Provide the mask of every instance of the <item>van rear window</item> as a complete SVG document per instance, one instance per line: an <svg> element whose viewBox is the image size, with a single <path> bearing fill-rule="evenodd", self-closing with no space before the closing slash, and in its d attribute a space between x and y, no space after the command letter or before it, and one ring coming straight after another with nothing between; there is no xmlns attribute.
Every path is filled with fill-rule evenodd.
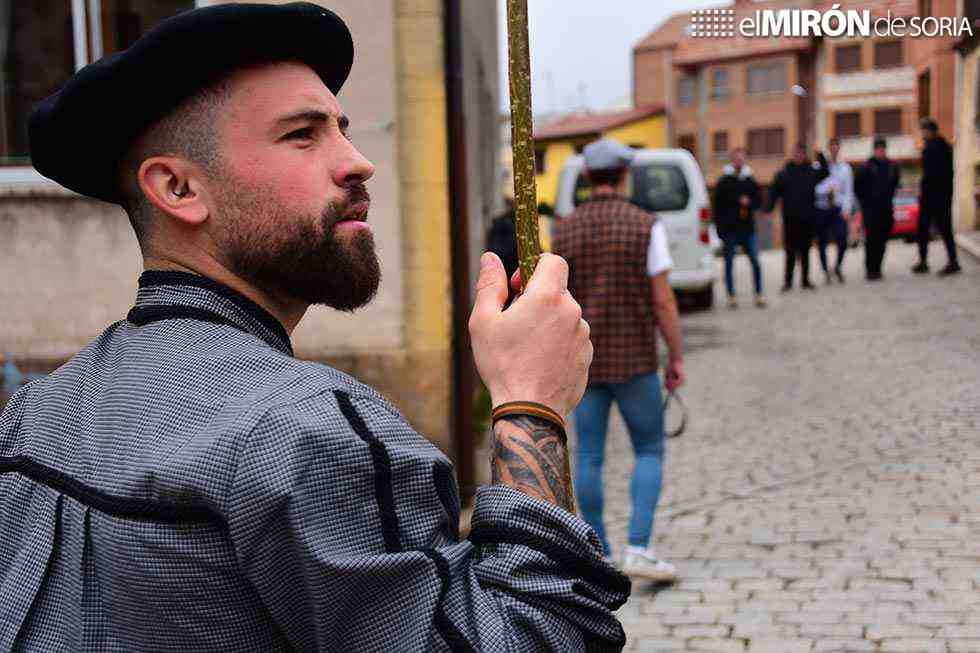
<svg viewBox="0 0 980 653"><path fill-rule="evenodd" d="M633 166L627 190L633 203L649 211L659 212L683 210L689 204L690 192L682 168L678 165L667 163L648 163ZM590 197L591 187L584 173L578 176L574 192L573 202L576 207Z"/></svg>
<svg viewBox="0 0 980 653"><path fill-rule="evenodd" d="M684 174L680 166L673 164L650 163L632 167L633 186L631 196L632 201L646 210L658 212L683 210L688 205L690 193Z"/></svg>

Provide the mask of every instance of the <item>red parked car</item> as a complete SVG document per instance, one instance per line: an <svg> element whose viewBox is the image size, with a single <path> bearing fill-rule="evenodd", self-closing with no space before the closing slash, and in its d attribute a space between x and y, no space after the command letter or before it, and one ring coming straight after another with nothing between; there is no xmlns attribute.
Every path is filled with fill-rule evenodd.
<svg viewBox="0 0 980 653"><path fill-rule="evenodd" d="M894 213L895 221L890 234L890 238L901 238L910 243L915 241L918 227L920 209L917 195L913 193L898 191L894 199ZM857 211L852 217L849 226L849 242L851 246L855 247L864 241L863 221L861 212Z"/></svg>

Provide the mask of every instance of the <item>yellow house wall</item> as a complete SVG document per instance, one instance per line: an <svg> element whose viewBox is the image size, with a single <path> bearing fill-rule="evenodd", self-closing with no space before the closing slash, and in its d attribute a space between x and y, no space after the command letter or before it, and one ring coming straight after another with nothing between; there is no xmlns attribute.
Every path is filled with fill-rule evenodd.
<svg viewBox="0 0 980 653"><path fill-rule="evenodd" d="M575 147L589 142L594 139L577 137L564 140L556 140L543 145L545 149L545 172L536 176L537 193L538 203L544 202L554 207L560 173L567 159L575 153ZM613 138L627 145L640 145L646 148L667 148L667 135L666 116L657 115L629 123L607 131L602 136Z"/></svg>
<svg viewBox="0 0 980 653"><path fill-rule="evenodd" d="M607 131L604 135L627 145L641 145L646 148L663 148L667 146L666 120L662 114L633 122Z"/></svg>
<svg viewBox="0 0 980 653"><path fill-rule="evenodd" d="M980 229L980 219L977 214L976 203L974 197L974 188L976 181L976 169L980 162L980 133L975 125L977 100L975 95L977 91L977 77L980 73L980 47L959 60L959 71L962 80L957 86L959 91L957 99L959 105L956 112L957 122L954 149L954 225L957 230L965 230Z"/></svg>
<svg viewBox="0 0 980 653"><path fill-rule="evenodd" d="M451 310L448 169L448 136L446 132L446 96L443 53L444 48L442 4L440 0L395 0L396 54L400 114L398 122L401 187L405 299L404 326L405 358L385 368L399 376L411 390L400 406L418 430L446 451L451 447Z"/></svg>
<svg viewBox="0 0 980 653"><path fill-rule="evenodd" d="M554 207L557 192L558 182L561 170L566 160L575 153L573 141L557 141L545 145L545 172L536 175L537 198L539 203L544 202Z"/></svg>

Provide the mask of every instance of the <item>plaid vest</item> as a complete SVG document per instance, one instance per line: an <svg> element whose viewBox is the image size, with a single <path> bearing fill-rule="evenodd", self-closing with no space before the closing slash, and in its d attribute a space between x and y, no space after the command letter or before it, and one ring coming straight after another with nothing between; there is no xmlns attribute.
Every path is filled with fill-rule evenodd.
<svg viewBox="0 0 980 653"><path fill-rule="evenodd" d="M650 278L647 274L647 253L656 216L618 197L605 196L587 201L557 225L554 238L554 251L566 259L570 265L569 290L583 308L583 317L590 324L594 355L589 380L590 384L624 382L636 376L656 371L658 367L656 325Z"/></svg>

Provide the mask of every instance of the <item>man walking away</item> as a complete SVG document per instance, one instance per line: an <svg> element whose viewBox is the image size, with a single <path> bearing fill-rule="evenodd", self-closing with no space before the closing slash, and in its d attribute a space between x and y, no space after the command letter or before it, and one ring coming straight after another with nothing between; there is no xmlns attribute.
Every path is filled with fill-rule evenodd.
<svg viewBox="0 0 980 653"><path fill-rule="evenodd" d="M685 381L681 336L676 301L667 279L672 264L664 227L657 217L628 202L623 195L632 150L609 138L589 144L584 151L586 171L592 187L592 197L556 226L554 250L567 259L570 268L569 289L581 304L583 317L590 326L594 353L587 389L574 414L578 438L576 489L580 509L585 520L594 528L608 557L611 552L603 524L602 467L610 406L615 399L626 423L635 454L635 464L631 485L632 511L629 528L629 547L622 560L622 571L627 575L663 582L675 580L676 569L648 548L661 486L664 445L664 424L660 383L658 376L657 329L662 333L670 353L664 379L668 391L675 391Z"/></svg>
<svg viewBox="0 0 980 653"><path fill-rule="evenodd" d="M818 184L816 190L816 222L818 249L820 260L828 285L833 281L828 265L826 250L829 242L833 240L837 247L837 258L833 273L839 283L844 283L842 266L847 247L847 225L853 210L854 194L852 169L848 163L838 160L840 148L839 139L831 138L827 145L831 156L828 166L829 177Z"/></svg>
<svg viewBox="0 0 980 653"><path fill-rule="evenodd" d="M778 172L771 186L766 212L771 212L778 201L782 199L783 227L786 257L784 285L781 292L787 292L792 288L795 262L799 258L802 272L802 289L815 290L809 279L809 247L813 239L816 185L829 176L827 163L823 153L817 152L817 162L811 162L807 159L805 146L801 143L795 147L793 158Z"/></svg>
<svg viewBox="0 0 980 653"><path fill-rule="evenodd" d="M870 281L877 281L883 278L881 268L888 238L894 223L894 211L893 202L899 179L898 166L886 157L886 141L882 138L876 138L874 142L874 154L859 171L856 184L856 190L862 209L865 234L865 254L866 278Z"/></svg>
<svg viewBox="0 0 980 653"><path fill-rule="evenodd" d="M922 174L919 199L920 209L918 228L919 263L911 269L916 273L928 273L929 269L927 260L931 225L935 224L943 239L946 248L948 260L946 267L938 273L943 276L959 273L961 269L958 263L956 246L954 240L951 210L953 178L953 162L951 145L939 134L936 122L925 117L920 124L924 144L922 156Z"/></svg>
<svg viewBox="0 0 980 653"><path fill-rule="evenodd" d="M756 305L763 308L766 304L762 289L761 266L759 265L754 213L761 205L761 195L759 186L752 174L752 170L745 162L745 152L743 148L737 148L733 153L731 163L724 168L723 175L716 184L714 210L717 230L724 243L725 269L725 278L729 307L737 308L733 276L733 262L737 247L741 247L749 258L752 266Z"/></svg>

